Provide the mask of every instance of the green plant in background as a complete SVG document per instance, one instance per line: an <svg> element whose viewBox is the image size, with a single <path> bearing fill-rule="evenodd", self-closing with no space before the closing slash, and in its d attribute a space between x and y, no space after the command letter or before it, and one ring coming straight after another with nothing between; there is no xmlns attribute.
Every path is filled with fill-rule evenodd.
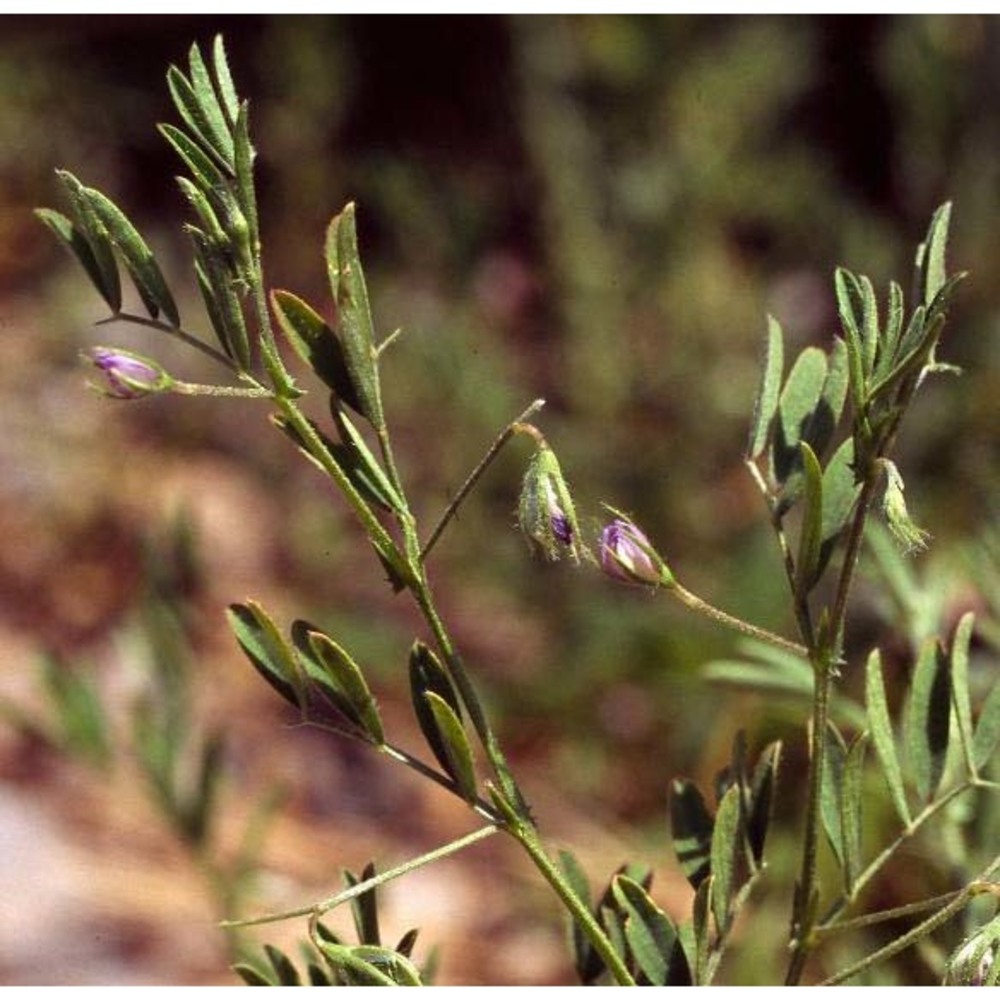
<svg viewBox="0 0 1000 1000"><path fill-rule="evenodd" d="M264 277L248 110L233 84L220 38L208 59L193 45L187 72L171 66L167 81L182 124L160 127L188 174L177 179L195 219L185 226L213 343L182 324L174 296L144 238L111 199L62 170L70 215L43 208L38 214L77 258L112 312L107 321L134 323L180 340L217 362L229 379L218 386L180 382L153 360L110 346L90 353L99 388L125 400L168 392L260 398L273 407L272 422L336 487L360 525L392 590L411 598L425 625L409 650L409 683L414 716L434 763L410 754L388 733L362 667L339 640L303 618L284 629L252 599L229 607L229 626L254 668L309 723L364 743L463 800L481 824L468 835L383 872L369 866L332 897L278 914L242 919L233 911L229 927L308 917L307 980L315 983L417 984L428 975L413 962L414 931L389 948L382 940L376 904L376 887L500 832L519 844L571 919L573 955L581 981L632 984L713 983L739 930L737 919L768 879L765 849L774 806L801 810L800 866L790 900L788 984L801 982L811 959L837 963L827 982L850 980L909 946L934 946L934 932L967 909L980 921L947 964L948 981L994 981L1000 974L992 909L1000 892L1000 861L978 821L990 813L981 800L1000 789L989 772L1000 735L1000 699L994 690L980 707L969 680L974 618L965 614L948 640L921 635L901 725L888 709L882 653L874 648L861 665L846 656L844 638L859 561L869 539L883 567L896 565L871 520L877 515L906 552L926 546L927 535L909 515L901 474L892 457L903 418L926 377L952 368L936 359L946 314L963 274L949 276L944 265L950 206L939 208L917 253L914 283L908 297L894 281L882 305L869 278L839 268L834 287L842 332L827 351L809 345L786 367L784 335L777 320L769 320L763 371L746 452L747 468L759 486L782 560L798 636L792 640L732 616L690 592L634 520L613 508L591 551L558 458L532 420L540 400L507 425L434 525L421 524L398 467L382 392L381 369L399 332L377 337L359 253L353 203L330 222L324 250L333 306L331 320L290 290L270 289ZM810 708L807 794L803 803L780 781L781 742L773 742L752 758L742 733L735 736L730 764L716 782L714 809L694 783L678 778L671 786L671 834L678 862L694 891L691 919L677 923L653 899L648 868L623 865L595 901L588 876L569 850L554 855L543 837L435 596L428 564L435 544L501 448L517 435L535 446L521 488L517 520L531 547L546 558L597 567L614 580L668 596L745 636L747 659L708 665L715 678L790 695ZM864 892L899 853L934 823L952 839L955 871L949 892L884 909L863 909ZM279 349L277 332L328 393L329 421L306 415L301 388ZM871 855L862 816L886 796L897 817L898 834ZM267 966L237 966L248 982L298 983L304 978L285 954L270 946ZM359 944L346 944L321 923L324 915L346 902L354 907ZM119 265L131 278L148 315L124 312ZM864 675L863 705L843 689L858 672ZM851 931L862 945L842 960ZM871 931L902 924L888 939Z"/></svg>
<svg viewBox="0 0 1000 1000"><path fill-rule="evenodd" d="M44 713L32 713L9 701L0 701L0 714L20 733L106 777L128 761L134 761L141 783L168 830L181 842L204 881L218 912L224 916L245 905L254 887L264 835L282 797L275 786L266 791L251 809L236 850L223 850L217 833L226 807L224 758L226 734L218 727L206 730L194 707L191 605L188 592L199 572L189 525L183 518L177 520L166 539L151 539L146 546L146 581L133 618L118 637L130 654L130 667L138 668L138 692L119 719L120 708L102 691L93 666L48 653L39 661L38 676L44 695ZM225 929L225 946L233 961L243 958L248 949L238 928Z"/></svg>

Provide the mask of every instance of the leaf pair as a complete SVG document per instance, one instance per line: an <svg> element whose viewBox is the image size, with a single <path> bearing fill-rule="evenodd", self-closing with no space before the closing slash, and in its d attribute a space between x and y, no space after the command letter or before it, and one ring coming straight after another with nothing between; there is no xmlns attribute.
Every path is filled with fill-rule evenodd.
<svg viewBox="0 0 1000 1000"><path fill-rule="evenodd" d="M447 672L431 649L417 641L412 647L409 659L409 672L412 702L417 721L430 749L447 774L452 778L459 793L469 802L475 802L478 794L474 758L471 746L463 725L460 701Z"/></svg>
<svg viewBox="0 0 1000 1000"><path fill-rule="evenodd" d="M648 869L638 865L625 865L615 874L595 907L591 898L589 882L577 858L568 850L559 853L560 868L576 894L590 908L605 930L615 949L640 985L692 985L691 967L679 930L673 921L653 900L649 893L652 877ZM592 984L606 972L603 962L578 924L572 924L572 942L577 973L584 984Z"/></svg>
<svg viewBox="0 0 1000 1000"><path fill-rule="evenodd" d="M737 893L748 877L763 865L764 848L771 817L775 781L781 753L781 743L770 744L761 754L752 775L747 774L742 739L737 738L732 763L721 778L719 802L713 817L697 787L685 778L672 781L670 802L671 836L680 867L696 892L705 894L700 907L704 920L711 912L720 938L727 934L734 919ZM695 925L696 938L707 938L707 925Z"/></svg>
<svg viewBox="0 0 1000 1000"><path fill-rule="evenodd" d="M227 614L230 625L239 644L256 670L286 701L300 709L305 718L337 723L349 734L376 745L384 744L384 732L378 708L360 668L345 649L320 630L301 620L294 622L291 632L292 643L287 642L272 620L257 603L249 601L244 604L231 604Z"/></svg>
<svg viewBox="0 0 1000 1000"><path fill-rule="evenodd" d="M71 173L60 170L57 174L67 193L72 209L72 218L51 209L37 209L36 214L71 252L84 269L94 286L116 316L122 309L122 293L117 257L123 262L149 315L155 320L161 313L173 328L180 326L179 314L172 294L149 246L122 210L101 192L85 186Z"/></svg>

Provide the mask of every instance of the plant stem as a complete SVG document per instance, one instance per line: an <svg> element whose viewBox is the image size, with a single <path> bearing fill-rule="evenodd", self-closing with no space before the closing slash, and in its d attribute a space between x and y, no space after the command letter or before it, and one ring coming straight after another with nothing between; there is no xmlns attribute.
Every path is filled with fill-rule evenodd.
<svg viewBox="0 0 1000 1000"><path fill-rule="evenodd" d="M239 372L236 364L227 356L192 334L178 327L174 327L158 320L127 312L118 312L94 325L101 326L120 321L156 330L177 338L233 372Z"/></svg>
<svg viewBox="0 0 1000 1000"><path fill-rule="evenodd" d="M537 399L505 428L494 441L481 460L461 486L448 506L420 552L421 563L425 560L452 518L455 516L460 505L471 491L502 448L518 430L518 426L535 414L546 402L541 399Z"/></svg>
<svg viewBox="0 0 1000 1000"><path fill-rule="evenodd" d="M540 872L562 901L601 958L617 984L624 986L635 986L635 981L622 959L589 908L572 889L558 868L547 855L533 828L521 826L510 831L524 848Z"/></svg>
<svg viewBox="0 0 1000 1000"><path fill-rule="evenodd" d="M813 944L812 934L818 897L817 868L821 822L821 804L832 684L837 671L836 665L841 656L847 603L859 557L867 519L877 484L877 469L873 462L866 470L866 475L851 524L833 606L823 635L811 640L810 656L814 669L814 692L809 761L808 795L801 872L794 896L792 927L794 936L793 951L786 977L786 985L798 985Z"/></svg>
<svg viewBox="0 0 1000 1000"><path fill-rule="evenodd" d="M223 921L221 926L225 928L256 926L309 915L320 916L339 906L403 875L455 853L499 831L501 827L491 824L386 871L378 873L370 878L319 902L280 912L243 920Z"/></svg>
<svg viewBox="0 0 1000 1000"><path fill-rule="evenodd" d="M674 581L671 585L662 588L682 602L685 606L743 634L803 657L809 657L810 653L808 648L732 615L710 604Z"/></svg>
<svg viewBox="0 0 1000 1000"><path fill-rule="evenodd" d="M906 933L880 949L861 959L824 981L821 985L835 985L844 982L869 967L904 950L944 924L962 909L972 897L984 891L981 883L988 882L1000 869L1000 857L996 857L983 872L955 894L950 903Z"/></svg>

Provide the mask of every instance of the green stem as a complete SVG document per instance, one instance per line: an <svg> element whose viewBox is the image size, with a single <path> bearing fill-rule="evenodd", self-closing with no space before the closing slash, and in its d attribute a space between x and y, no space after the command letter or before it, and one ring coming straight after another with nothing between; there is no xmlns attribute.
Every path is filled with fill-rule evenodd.
<svg viewBox="0 0 1000 1000"><path fill-rule="evenodd" d="M963 889L958 891L950 903L905 934L825 980L821 985L835 985L844 982L873 965L899 953L947 922L963 908L973 896L992 889L985 889L981 883L988 882L1000 869L1000 857L998 857Z"/></svg>
<svg viewBox="0 0 1000 1000"><path fill-rule="evenodd" d="M272 391L265 387L210 385L184 382L179 380L174 380L170 387L171 391L187 395L194 395L218 397L257 398L267 398L273 395Z"/></svg>
<svg viewBox="0 0 1000 1000"><path fill-rule="evenodd" d="M200 352L233 372L239 372L236 364L227 356L192 334L178 327L174 327L158 320L127 312L118 312L94 325L101 326L120 321L160 331L176 338Z"/></svg>
<svg viewBox="0 0 1000 1000"><path fill-rule="evenodd" d="M843 895L831 908L817 928L817 932L823 933L840 928L837 918L856 901L862 891L901 847L910 839L930 820L961 794L980 786L980 781L967 781L956 786L947 793L925 807L890 844L885 847L866 867L855 879L851 893Z"/></svg>
<svg viewBox="0 0 1000 1000"><path fill-rule="evenodd" d="M460 505L471 491L502 448L518 430L520 425L526 421L544 405L545 400L537 399L505 428L494 441L481 460L464 482L448 506L420 552L420 561L424 562L450 521L455 515Z"/></svg>
<svg viewBox="0 0 1000 1000"><path fill-rule="evenodd" d="M808 648L776 634L766 629L761 628L734 616L710 604L675 582L662 588L682 602L688 608L702 614L723 625L751 637L797 655L808 658L810 654Z"/></svg>
<svg viewBox="0 0 1000 1000"><path fill-rule="evenodd" d="M243 920L223 921L221 926L225 928L256 926L304 916L321 916L333 909L378 887L420 868L449 856L498 832L502 827L491 824L386 871L377 874L319 902L288 910Z"/></svg>
<svg viewBox="0 0 1000 1000"><path fill-rule="evenodd" d="M623 986L635 986L635 980L588 906L573 890L561 872L548 856L533 829L525 826L520 826L510 831L524 848L540 872L562 901L608 969L617 984Z"/></svg>
<svg viewBox="0 0 1000 1000"><path fill-rule="evenodd" d="M860 494L848 537L832 610L822 635L811 643L810 657L814 667L814 693L809 762L808 797L801 871L794 898L792 923L794 938L793 950L786 977L786 985L796 985L800 980L812 946L818 896L817 865L821 824L821 805L831 690L842 648L847 603L859 557L867 519L876 488L877 476L874 466L870 466Z"/></svg>

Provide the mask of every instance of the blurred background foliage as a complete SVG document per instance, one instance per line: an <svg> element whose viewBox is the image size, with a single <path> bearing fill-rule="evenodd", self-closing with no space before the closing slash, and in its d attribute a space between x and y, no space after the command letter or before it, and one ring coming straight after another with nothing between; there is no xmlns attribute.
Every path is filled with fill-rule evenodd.
<svg viewBox="0 0 1000 1000"><path fill-rule="evenodd" d="M831 273L837 264L906 286L915 245L938 203L954 199L951 266L970 270L942 354L967 372L929 382L917 403L899 452L912 512L935 538L920 570L934 582L939 631L982 601L963 556L996 517L1000 346L1000 20L989 16L833 17L601 16L3 17L0 38L0 654L3 697L31 706L40 650L89 667L111 703L135 697L127 663L149 537L182 513L193 528L201 571L191 601L195 701L208 723L225 725L230 794L243 801L279 784L289 792L265 861L260 903L294 904L328 893L340 865L360 868L372 853L392 862L466 828L462 813L380 761L318 733L281 728L290 719L243 663L223 628L223 605L253 595L284 621L303 614L342 640L373 675L387 718L416 746L402 673L415 619L387 590L353 524L252 402L160 398L126 407L87 394L76 358L81 347L109 341L154 355L183 378L211 381L212 373L173 343L127 329L93 328L102 306L29 210L54 201L53 169L64 165L114 197L162 253L188 327L201 312L187 262L175 165L153 123L171 119L164 70L221 30L253 119L269 281L325 305L322 228L348 199L358 201L360 237L378 329L406 331L385 364L385 394L405 478L430 524L499 429L536 396L549 402L539 419L591 524L603 499L634 514L685 584L714 602L773 629L792 629L780 565L759 497L741 462L767 312L777 315L795 349L837 332ZM661 600L615 587L592 572L532 562L513 525L517 488L528 455L511 445L435 551L433 571L444 605L548 832L579 849L600 881L631 852L658 868L664 906L682 916L690 902L666 855L665 794L675 773L710 783L740 726L755 747L776 736L789 739L787 792L801 764L803 711L758 697L715 690L698 678L702 663L732 653L735 641ZM408 891L441 949L444 981L568 981L554 909L511 853L493 842L392 896L405 911ZM0 776L10 793L0 837L28 852L19 835L43 807L56 837L80 838L78 794L107 807L106 789L15 727L0 740ZM105 899L103 952L61 970L59 981L225 981L224 954L187 964L153 932L137 936L135 904L107 902L106 879L92 873L83 896ZM888 644L905 672L908 635L890 623L878 584L859 589L851 649ZM29 920L0 957L0 975L9 981L49 981L52 969L33 965ZM773 929L748 940L743 974L774 975L765 955L786 931L778 908ZM132 824L155 841L138 849L138 870L179 862L143 823ZM514 890L482 912L481 894L498 895L497 866L506 867ZM771 863L780 874L792 871L791 840L776 840ZM899 877L899 903L917 894L912 860Z"/></svg>

